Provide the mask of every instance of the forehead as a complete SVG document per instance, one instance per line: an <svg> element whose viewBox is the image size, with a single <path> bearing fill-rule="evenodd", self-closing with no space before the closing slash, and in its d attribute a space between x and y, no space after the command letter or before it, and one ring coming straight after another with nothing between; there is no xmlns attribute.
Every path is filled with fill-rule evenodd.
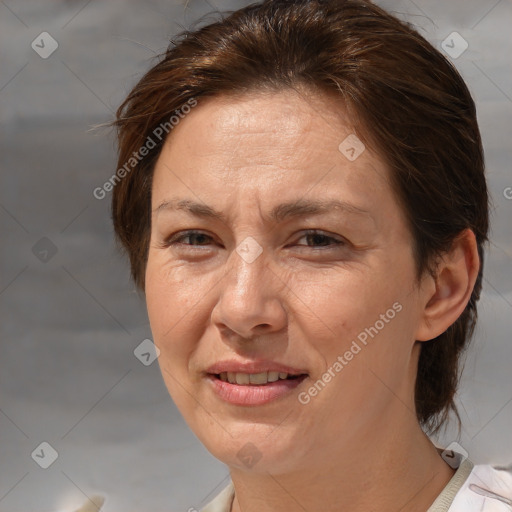
<svg viewBox="0 0 512 512"><path fill-rule="evenodd" d="M289 90L277 92L258 91L241 95L218 96L207 98L200 98L197 106L180 122L169 136L168 141L175 145L187 139L187 149L193 152L195 157L203 157L235 155L240 163L244 160L251 163L254 155L258 156L258 163L276 163L273 159L276 155L287 158L287 162L305 160L309 161L330 150L337 155L339 143L348 135L354 131L341 103L324 94L302 91Z"/></svg>
<svg viewBox="0 0 512 512"><path fill-rule="evenodd" d="M340 102L325 95L288 91L269 93L253 93L240 96L227 96L199 98L198 104L174 128L168 137L156 165L153 183L153 208L171 192L173 196L177 190L191 192L213 198L221 191L224 198L240 192L253 193L260 192L267 197L289 193L304 194L310 190L314 193L343 189L344 199L358 200L362 208L378 199L375 194L390 194L388 173L381 159L358 141L351 123ZM349 155L357 158L350 159L344 151L353 146L357 145Z"/></svg>

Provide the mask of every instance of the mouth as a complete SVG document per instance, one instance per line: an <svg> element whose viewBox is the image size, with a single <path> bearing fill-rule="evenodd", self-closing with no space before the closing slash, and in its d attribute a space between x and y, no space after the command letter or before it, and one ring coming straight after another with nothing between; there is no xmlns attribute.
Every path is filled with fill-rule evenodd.
<svg viewBox="0 0 512 512"><path fill-rule="evenodd" d="M210 373L206 375L207 380L217 397L233 405L242 406L255 406L262 405L279 400L284 400L288 398L295 397L296 393L292 393L309 375L305 373L299 374L289 374L285 372L270 371L266 372L252 373L232 372Z"/></svg>
<svg viewBox="0 0 512 512"><path fill-rule="evenodd" d="M282 380L295 380L308 375L306 374L289 374L285 372L269 371L268 372L252 373L230 372L223 372L216 374L208 374L222 381L239 385L255 385L259 386Z"/></svg>

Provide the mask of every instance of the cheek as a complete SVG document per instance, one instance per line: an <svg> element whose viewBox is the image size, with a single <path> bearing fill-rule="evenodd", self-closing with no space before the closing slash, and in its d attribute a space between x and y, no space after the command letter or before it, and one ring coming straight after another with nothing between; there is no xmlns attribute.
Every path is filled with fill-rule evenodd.
<svg viewBox="0 0 512 512"><path fill-rule="evenodd" d="M178 368L186 364L186 354L191 351L191 343L189 343L191 327L198 324L193 321L194 314L198 306L197 291L194 293L194 287L179 277L179 272L169 269L150 256L147 267L145 292L148 315L155 345L160 349L159 361L161 366L166 367Z"/></svg>
<svg viewBox="0 0 512 512"><path fill-rule="evenodd" d="M344 339L347 334L356 334L361 330L371 325L397 301L403 296L403 284L396 280L389 284L386 279L387 274L383 269L369 265L360 268L344 269L323 275L313 272L307 277L303 277L291 287L298 298L296 304L304 313L304 318L311 319L316 324L323 324L326 331L332 330L331 336L339 333Z"/></svg>
<svg viewBox="0 0 512 512"><path fill-rule="evenodd" d="M169 393L178 409L188 416L189 410L193 405L190 401L189 362L196 346L194 341L201 335L193 332L197 323L191 318L194 312L194 301L190 299L186 284L175 277L176 273L170 273L163 265L159 265L154 259L149 258L146 273L146 281L145 292L148 315L154 343L160 351L158 361L162 377Z"/></svg>
<svg viewBox="0 0 512 512"><path fill-rule="evenodd" d="M199 280L184 272L184 267L177 265L170 266L163 257L158 255L152 256L150 252L146 272L146 285L145 289L146 301L150 322L155 334L161 335L172 331L182 323L186 323L188 318L194 314L210 287L205 279Z"/></svg>
<svg viewBox="0 0 512 512"><path fill-rule="evenodd" d="M408 260L388 259L377 253L372 263L359 268L344 269L335 274L329 273L323 277L317 273L312 273L309 277L303 275L301 281L296 283L295 291L297 295L302 291L301 301L296 303L298 313L295 320L304 334L310 348L324 367L320 372L332 366L340 355L347 361L346 370L341 371L344 377L336 381L340 383L347 378L362 394L371 392L372 384L382 386L370 370L387 381L402 377L409 364L410 350L412 343L414 310L411 291L414 267Z"/></svg>

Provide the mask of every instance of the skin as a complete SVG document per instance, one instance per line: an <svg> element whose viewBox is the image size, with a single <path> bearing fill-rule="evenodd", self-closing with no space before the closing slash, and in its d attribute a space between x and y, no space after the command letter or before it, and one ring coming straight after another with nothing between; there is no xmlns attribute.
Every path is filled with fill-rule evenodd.
<svg viewBox="0 0 512 512"><path fill-rule="evenodd" d="M414 385L420 346L445 331L465 309L476 279L479 264L474 234L467 229L441 261L435 278L429 275L416 282L411 234L389 183L389 171L379 156L367 147L355 161L349 161L337 147L354 130L342 107L332 97L313 93L288 91L202 99L171 133L156 164L152 192L152 226L145 289L151 329L160 352L159 363L166 386L188 425L210 452L228 466L236 490L232 512L300 510L315 511L426 511L454 473L418 425L414 410ZM290 395L260 406L239 406L226 403L215 394L204 377L206 368L217 361L232 358L246 361L258 359L272 360L308 371L308 378ZM360 334L398 301L403 309L305 406L298 401L297 394L310 388ZM336 207L321 215L306 215L275 222L265 218L275 205L298 199L340 199L367 212L358 215ZM189 199L221 211L227 219L204 218L179 210L159 206L172 198ZM235 248L250 235L264 251L250 263L241 258ZM249 441L261 458L250 468L236 455ZM202 233L168 245L169 236L195 229ZM307 229L318 230L319 237L304 236Z"/></svg>

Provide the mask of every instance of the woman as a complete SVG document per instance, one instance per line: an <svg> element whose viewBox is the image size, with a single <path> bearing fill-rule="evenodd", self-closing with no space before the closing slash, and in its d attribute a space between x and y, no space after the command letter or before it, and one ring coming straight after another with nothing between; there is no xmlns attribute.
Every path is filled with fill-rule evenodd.
<svg viewBox="0 0 512 512"><path fill-rule="evenodd" d="M454 408L459 355L469 341L476 322L488 228L488 202L482 147L472 96L455 68L412 28L366 0L271 0L239 10L222 20L183 34L158 63L141 79L118 110L119 162L112 207L115 232L130 257L132 275L145 297L164 382L188 425L211 453L230 467L231 482L203 511L430 511L508 510L512 497L512 475L490 466L475 466L460 453L435 447L427 435L438 431Z"/></svg>

